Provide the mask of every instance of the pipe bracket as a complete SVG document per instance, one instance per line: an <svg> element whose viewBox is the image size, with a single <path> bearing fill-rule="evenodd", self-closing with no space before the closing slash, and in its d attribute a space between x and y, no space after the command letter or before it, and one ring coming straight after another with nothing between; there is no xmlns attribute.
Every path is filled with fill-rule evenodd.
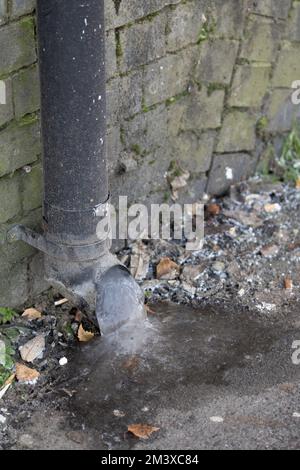
<svg viewBox="0 0 300 470"><path fill-rule="evenodd" d="M22 225L14 225L7 233L7 240L9 243L13 243L17 241L22 241L53 258L59 259L60 261L73 262L79 262L94 261L100 258L109 248L109 240L102 240L96 243L88 245L65 245L56 243L48 240L42 235Z"/></svg>

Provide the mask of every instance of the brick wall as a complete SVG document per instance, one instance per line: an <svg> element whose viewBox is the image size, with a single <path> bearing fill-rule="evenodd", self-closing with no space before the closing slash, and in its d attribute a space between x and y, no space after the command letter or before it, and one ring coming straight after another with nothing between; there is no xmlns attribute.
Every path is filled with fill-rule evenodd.
<svg viewBox="0 0 300 470"><path fill-rule="evenodd" d="M226 191L230 184L254 173L260 158L265 158L271 146L278 151L284 135L291 128L294 117L300 117L300 107L291 106L291 83L300 78L300 1L286 0L105 0L107 21L108 154L113 195L126 194L131 201L160 201L169 199L170 192L165 175L172 162L178 162L192 174L184 199L198 199L203 193L218 194ZM0 80L5 83L7 101L5 106L0 105L0 305L18 305L43 288L40 257L22 243L10 246L3 241L8 226L19 221L32 227L39 226L41 217L42 182L40 158L38 73L36 64L34 0L0 0ZM230 172L234 180L226 179Z"/></svg>

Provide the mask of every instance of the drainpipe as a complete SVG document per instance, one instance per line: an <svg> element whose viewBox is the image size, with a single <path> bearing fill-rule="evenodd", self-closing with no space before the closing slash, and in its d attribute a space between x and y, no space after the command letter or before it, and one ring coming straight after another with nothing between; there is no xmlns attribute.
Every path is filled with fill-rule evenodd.
<svg viewBox="0 0 300 470"><path fill-rule="evenodd" d="M110 252L110 237L96 232L98 224L107 213L109 198L106 145L106 90L104 0L37 0L38 41L41 88L41 113L44 179L44 206L43 210L44 234L38 234L23 226L14 226L7 235L10 241L21 240L45 253L45 269L47 281L80 308L92 313L96 311L102 333L110 333L129 321L139 321L143 316L143 296L140 289L125 267Z"/></svg>

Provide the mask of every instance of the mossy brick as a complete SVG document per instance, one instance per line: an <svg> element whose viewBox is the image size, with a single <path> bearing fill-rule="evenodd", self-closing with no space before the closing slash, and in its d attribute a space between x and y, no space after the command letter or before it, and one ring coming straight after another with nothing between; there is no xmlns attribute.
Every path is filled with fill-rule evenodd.
<svg viewBox="0 0 300 470"><path fill-rule="evenodd" d="M169 143L173 160L178 162L185 169L194 173L204 173L208 171L211 164L211 160L214 149L216 133L212 131L202 133L201 136L191 131L185 131L187 132L182 132L176 137L171 138Z"/></svg>
<svg viewBox="0 0 300 470"><path fill-rule="evenodd" d="M226 85L230 85L234 65L236 60L239 45L238 41L216 39L202 42L199 46L199 58L196 70L196 79L201 82L216 83ZM225 56L227 60L224 60Z"/></svg>
<svg viewBox="0 0 300 470"><path fill-rule="evenodd" d="M167 50L173 52L186 46L193 43L197 43L202 26L205 22L204 10L204 5L201 5L197 2L189 2L187 3L183 3L178 5L175 10L169 10L167 17Z"/></svg>
<svg viewBox="0 0 300 470"><path fill-rule="evenodd" d="M113 125L122 119L131 117L142 110L143 89L142 72L137 71L122 77L118 77L111 79L107 85L107 119L109 125Z"/></svg>
<svg viewBox="0 0 300 470"><path fill-rule="evenodd" d="M153 61L165 55L166 50L165 39L166 18L164 14L161 14L156 16L150 21L135 24L130 27L120 30L119 35L120 45L122 52L118 59L119 59L120 68L123 73Z"/></svg>
<svg viewBox="0 0 300 470"><path fill-rule="evenodd" d="M11 308L19 307L23 303L28 299L29 290L28 279L28 268L26 263L20 263L9 267L10 268L4 270L0 268L0 283L1 287L0 292L0 305Z"/></svg>
<svg viewBox="0 0 300 470"><path fill-rule="evenodd" d="M13 111L12 87L12 82L10 78L6 78L8 79L2 80L2 84L4 84L5 104L0 103L0 126L2 126L7 123L11 120L13 119L14 112ZM0 132L0 143L1 141L1 130ZM0 85L1 87L1 82Z"/></svg>
<svg viewBox="0 0 300 470"><path fill-rule="evenodd" d="M291 11L288 23L286 30L287 30L287 36L286 34L288 40L293 41L300 42L300 3L298 0L293 2L293 7Z"/></svg>
<svg viewBox="0 0 300 470"><path fill-rule="evenodd" d="M7 0L0 0L0 25L1 25L6 22L7 18Z"/></svg>
<svg viewBox="0 0 300 470"><path fill-rule="evenodd" d="M106 76L107 80L114 76L117 72L117 65L116 48L117 50L116 42L116 38L115 31L111 30L106 33Z"/></svg>
<svg viewBox="0 0 300 470"><path fill-rule="evenodd" d="M256 140L256 124L257 118L246 112L234 110L226 114L220 134L219 141L217 148L217 152L222 153L240 151L250 151L255 148Z"/></svg>
<svg viewBox="0 0 300 470"><path fill-rule="evenodd" d="M34 20L26 17L18 22L6 25L0 29L0 44L5 44L5 47L0 47L0 75L7 74L24 66L32 64L36 59L34 32Z"/></svg>
<svg viewBox="0 0 300 470"><path fill-rule="evenodd" d="M35 66L25 69L16 74L13 78L13 89L14 101L15 115L17 119L18 119L27 114L33 113L39 109L40 105L40 92L39 75L37 66Z"/></svg>
<svg viewBox="0 0 300 470"><path fill-rule="evenodd" d="M202 87L200 92L194 89L186 103L186 108L182 120L182 130L188 130L215 129L220 127L224 104L225 92L223 89L217 89L210 93L208 91L205 87Z"/></svg>
<svg viewBox="0 0 300 470"><path fill-rule="evenodd" d="M288 17L290 8L291 6L292 0L250 0L248 3L248 10L261 15L273 17L277 19L285 19Z"/></svg>
<svg viewBox="0 0 300 470"><path fill-rule="evenodd" d="M29 261L29 278L31 281L29 285L29 291L30 298L34 298L41 293L46 291L50 287L48 283L45 278L44 261L44 253L38 253Z"/></svg>
<svg viewBox="0 0 300 470"><path fill-rule="evenodd" d="M132 119L123 123L122 130L122 136L125 146L125 150L130 151L133 149L139 149L139 155L145 155L152 152L158 148L166 149L167 133L167 113L165 105L161 105L146 113L139 114Z"/></svg>
<svg viewBox="0 0 300 470"><path fill-rule="evenodd" d="M143 84L144 82L144 104L148 107L176 96L187 90L191 77L191 72L196 59L197 48L192 48L176 54L169 55L152 64L148 65L144 69Z"/></svg>
<svg viewBox="0 0 300 470"><path fill-rule="evenodd" d="M41 207L42 203L43 195L43 177L42 168L41 164L37 164L31 168L31 172L23 172L21 179L22 203L24 213L25 212Z"/></svg>
<svg viewBox="0 0 300 470"><path fill-rule="evenodd" d="M2 241L0 244L0 251L1 267L4 269L9 269L10 266L20 262L31 256L36 253L36 250L24 242L10 243L6 241ZM5 233L17 222L25 226L38 231L40 230L42 218L42 213L41 209L40 209L29 212L31 213L25 217L18 219L12 223L8 224L0 225L0 232Z"/></svg>
<svg viewBox="0 0 300 470"><path fill-rule="evenodd" d="M109 29L116 28L128 24L159 12L166 6L180 3L181 0L129 0L105 0L106 28Z"/></svg>
<svg viewBox="0 0 300 470"><path fill-rule="evenodd" d="M244 24L247 12L247 2L244 0L215 0L210 2L208 10L206 14L208 19L214 26L211 36L226 38L231 38L239 39L243 36Z"/></svg>
<svg viewBox="0 0 300 470"><path fill-rule="evenodd" d="M278 23L273 20L255 15L251 15L248 22L244 40L242 43L240 58L246 59L250 61L264 62L269 63L274 62L277 58L277 52L282 33L282 24Z"/></svg>
<svg viewBox="0 0 300 470"><path fill-rule="evenodd" d="M278 61L275 70L272 82L272 87L282 87L289 88L295 80L299 80L300 76L300 62L299 58L300 54L300 44L292 44L286 43L283 47L280 53Z"/></svg>
<svg viewBox="0 0 300 470"><path fill-rule="evenodd" d="M257 63L250 65L242 65L237 67L235 73L229 100L229 106L236 107L260 107L270 82L271 67L267 65Z"/></svg>
<svg viewBox="0 0 300 470"><path fill-rule="evenodd" d="M36 0L11 0L10 13L10 17L14 19L21 16L31 13L35 9L36 5Z"/></svg>
<svg viewBox="0 0 300 470"><path fill-rule="evenodd" d="M122 151L121 134L120 125L116 125L107 129L107 134L106 142L107 148L107 155L109 155L108 162L108 170L111 176L114 174L118 167L118 161Z"/></svg>
<svg viewBox="0 0 300 470"><path fill-rule="evenodd" d="M182 119L189 101L189 96L183 96L178 99L170 103L167 107L167 128L168 138L173 137L178 135L182 128Z"/></svg>
<svg viewBox="0 0 300 470"><path fill-rule="evenodd" d="M248 153L232 153L230 154L218 154L214 155L212 167L210 171L207 189L207 193L210 195L224 195L232 185L251 176L255 170L256 162Z"/></svg>
<svg viewBox="0 0 300 470"><path fill-rule="evenodd" d="M270 132L274 133L276 132L281 133L289 131L292 128L293 124L296 120L300 121L300 106L293 104L292 99L292 93L294 93L294 90L288 89L275 89L271 93L267 109L268 126L267 129Z"/></svg>
<svg viewBox="0 0 300 470"><path fill-rule="evenodd" d="M0 176L10 173L20 168L37 160L38 156L41 152L40 135L39 123L35 119L33 122L25 123L14 123L0 132Z"/></svg>
<svg viewBox="0 0 300 470"><path fill-rule="evenodd" d="M16 176L12 177L1 178L0 181L0 223L4 223L13 218L20 213L21 209L21 198L20 191L19 178L17 174Z"/></svg>

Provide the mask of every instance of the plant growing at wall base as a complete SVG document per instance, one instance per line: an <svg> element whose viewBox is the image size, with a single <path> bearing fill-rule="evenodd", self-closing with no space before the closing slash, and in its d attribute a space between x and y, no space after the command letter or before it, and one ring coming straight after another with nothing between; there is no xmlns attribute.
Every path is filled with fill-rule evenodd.
<svg viewBox="0 0 300 470"><path fill-rule="evenodd" d="M14 310L7 308L0 308L0 325L4 325L4 324L12 322L13 320L17 315L17 314Z"/></svg>
<svg viewBox="0 0 300 470"><path fill-rule="evenodd" d="M300 138L299 129L295 126L285 140L283 146L281 155L278 161L279 166L283 169L284 173L283 177L286 182L290 181L296 183L300 178Z"/></svg>
<svg viewBox="0 0 300 470"><path fill-rule="evenodd" d="M3 385L4 385L6 381L10 376L12 372L12 370L14 366L14 359L15 351L12 346L10 341L6 338L4 338L0 333L0 341L3 346L4 344L4 354L0 356L0 390Z"/></svg>

